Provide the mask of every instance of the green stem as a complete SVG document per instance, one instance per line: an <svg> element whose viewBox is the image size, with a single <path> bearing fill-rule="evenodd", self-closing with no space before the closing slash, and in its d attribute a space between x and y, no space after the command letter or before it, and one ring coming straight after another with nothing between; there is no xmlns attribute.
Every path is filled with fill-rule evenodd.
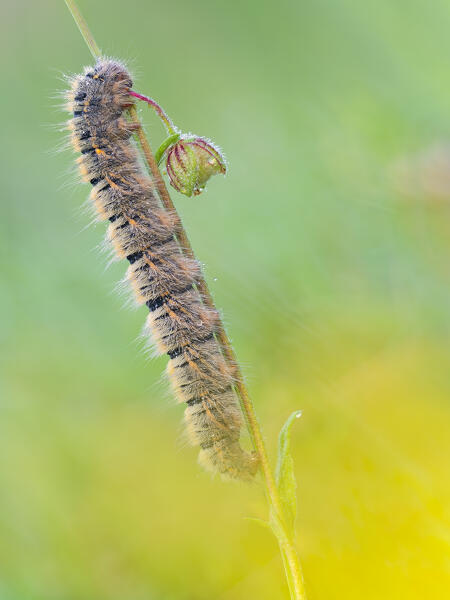
<svg viewBox="0 0 450 600"><path fill-rule="evenodd" d="M285 569L286 577L291 598L295 598L295 589L293 580L289 565L289 563L285 552L282 546L280 544L280 551L282 558L284 569Z"/></svg>
<svg viewBox="0 0 450 600"><path fill-rule="evenodd" d="M92 54L97 60L101 55L101 51L94 38L75 1L71 0L64 0L75 21L86 43Z"/></svg>
<svg viewBox="0 0 450 600"><path fill-rule="evenodd" d="M299 561L294 542L286 525L287 521L280 498L272 469L269 462L266 447L253 405L250 398L235 354L222 322L218 324L217 338L225 358L235 367L235 386L245 418L248 430L259 459L266 493L270 506L280 526L279 533L275 534L278 540L292 600L306 600L306 596L302 574ZM128 111L131 119L137 126L137 137L150 172L156 185L161 201L165 208L175 215L179 225L179 231L176 236L182 252L189 257L195 259L192 247L170 196L139 120L134 104ZM65 1L91 52L95 58L101 57L101 52L92 35L74 0ZM213 299L203 276L198 283L198 288L206 305L216 310Z"/></svg>

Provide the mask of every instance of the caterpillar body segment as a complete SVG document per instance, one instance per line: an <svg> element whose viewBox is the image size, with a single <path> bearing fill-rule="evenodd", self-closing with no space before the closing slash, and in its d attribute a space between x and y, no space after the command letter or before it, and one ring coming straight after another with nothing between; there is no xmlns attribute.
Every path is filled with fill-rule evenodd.
<svg viewBox="0 0 450 600"><path fill-rule="evenodd" d="M218 322L218 313L203 303L196 286L201 275L198 263L182 254L176 239L177 223L176 218L159 203L152 180L142 170L137 152L131 140L134 127L125 117L124 112L134 101L130 94L132 79L123 65L115 60L99 59L94 67L85 69L84 73L73 78L71 90L67 93L68 109L73 115L69 124L73 148L80 153L78 163L83 179L93 185L90 197L100 220L108 221L107 238L118 257L128 260L127 277L138 303L145 304L149 310L146 326L159 353L169 355L168 374L178 401L186 403L185 418L188 433L193 444L200 446L199 462L208 469L232 478L251 479L258 467L255 457L241 448L239 440L242 426L242 417L234 389L233 369L224 358L215 336Z"/></svg>

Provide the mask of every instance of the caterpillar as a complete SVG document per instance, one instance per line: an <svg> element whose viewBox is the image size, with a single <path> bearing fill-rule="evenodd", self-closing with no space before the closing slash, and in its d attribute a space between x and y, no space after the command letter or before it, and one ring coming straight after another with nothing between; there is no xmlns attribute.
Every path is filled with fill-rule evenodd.
<svg viewBox="0 0 450 600"><path fill-rule="evenodd" d="M200 447L199 462L209 470L230 478L250 480L257 470L257 461L253 453L246 452L240 445L242 416L234 388L233 367L225 359L216 338L218 319L217 311L204 304L196 285L201 275L199 263L183 254L176 240L178 222L175 215L163 207L158 198L153 181L143 170L131 136L139 126L129 121L124 113L135 101L131 95L132 79L124 65L115 60L99 58L94 67L85 68L84 73L70 78L71 87L67 94L67 107L72 116L69 123L73 148L80 154L77 160L83 180L92 184L90 199L100 220L108 222L107 237L118 259L126 259L129 263L126 275L138 304L145 304L149 310L145 331L149 333L158 354L168 354L167 373L177 400L186 404L184 417L191 442Z"/></svg>

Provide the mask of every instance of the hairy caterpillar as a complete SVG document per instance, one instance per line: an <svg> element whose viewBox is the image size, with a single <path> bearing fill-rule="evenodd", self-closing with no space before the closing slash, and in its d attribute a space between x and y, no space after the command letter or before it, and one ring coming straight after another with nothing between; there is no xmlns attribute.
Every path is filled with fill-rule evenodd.
<svg viewBox="0 0 450 600"><path fill-rule="evenodd" d="M196 287L201 272L198 263L183 255L175 238L177 222L174 216L162 206L157 198L152 180L144 173L131 137L136 127L122 114L134 101L130 94L132 80L124 66L113 60L99 59L94 68L86 68L84 73L71 79L71 90L67 93L68 109L73 116L69 123L73 148L82 155L77 159L83 179L93 185L90 196L100 220L109 221L107 237L119 258L126 258L129 262L127 276L139 304L146 304L149 310L147 325L158 352L169 356L168 374L178 400L186 403L185 419L192 443L200 446L199 462L209 469L233 478L249 479L256 472L257 462L253 455L244 451L239 444L242 417L233 387L233 367L224 359L215 336L218 314L204 304Z"/></svg>

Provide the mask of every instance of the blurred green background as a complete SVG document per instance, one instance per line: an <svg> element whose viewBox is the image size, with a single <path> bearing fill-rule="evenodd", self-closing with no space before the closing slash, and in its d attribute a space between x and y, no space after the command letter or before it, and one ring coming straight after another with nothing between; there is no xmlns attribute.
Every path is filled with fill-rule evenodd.
<svg viewBox="0 0 450 600"><path fill-rule="evenodd" d="M241 359L272 456L278 431L292 409L305 411L292 436L299 490L298 540L310 600L444 599L450 594L449 372L450 140L450 3L445 0L349 0L145 1L85 0L79 3L104 53L127 60L135 76L135 89L158 99L181 128L211 137L224 148L230 163L229 177L211 180L208 191L194 199L173 195ZM2 132L1 256L0 545L0 600L223 600L288 598L279 555L270 533L244 517L266 517L261 485L225 484L202 472L196 464L197 451L184 445L181 424L183 408L175 405L161 376L167 359L146 360L139 337L146 311L125 308L126 299L113 291L126 266L118 263L106 270L108 258L98 250L104 226L88 227L90 218L81 208L89 187L77 184L72 151L57 152L65 137L58 93L66 88L61 74L78 72L92 59L63 1L18 2L1 4ZM141 113L154 148L163 140L163 130L149 109L142 106Z"/></svg>

